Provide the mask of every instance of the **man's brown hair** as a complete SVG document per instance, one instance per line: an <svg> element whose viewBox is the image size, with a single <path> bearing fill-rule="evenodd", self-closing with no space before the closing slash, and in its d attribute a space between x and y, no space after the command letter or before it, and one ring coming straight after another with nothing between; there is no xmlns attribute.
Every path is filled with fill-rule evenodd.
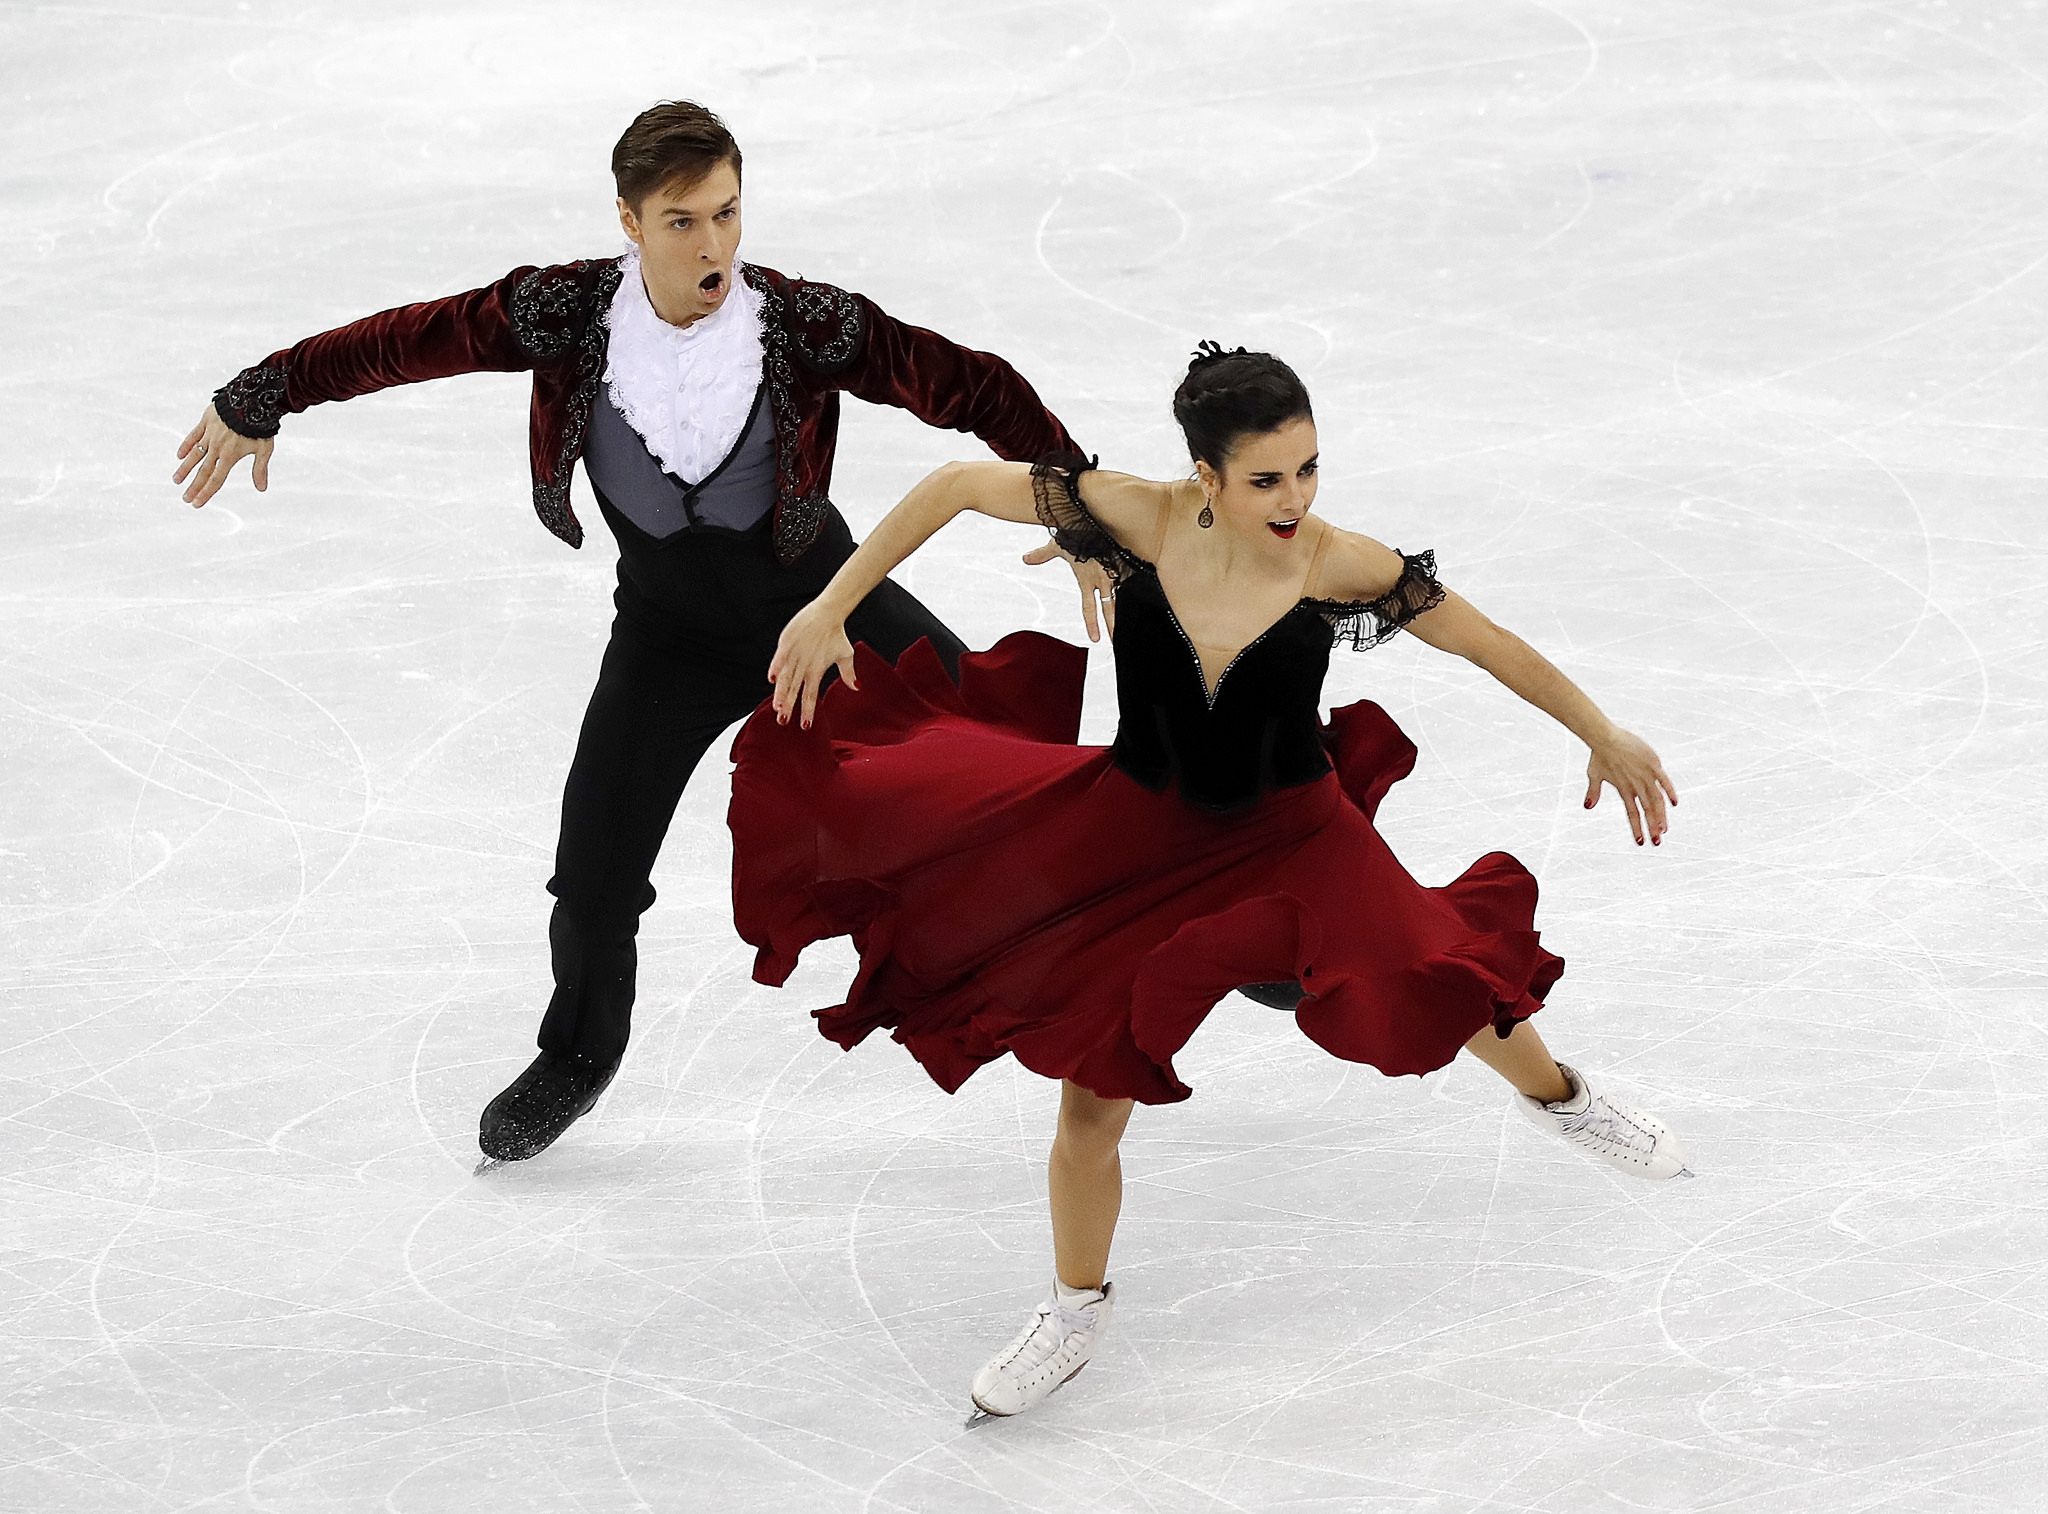
<svg viewBox="0 0 2048 1514"><path fill-rule="evenodd" d="M663 101L636 116L614 147L611 162L619 196L637 213L647 195L664 188L689 189L702 180L722 162L730 162L736 177L741 174L742 156L736 141L719 117L703 106L691 101Z"/></svg>

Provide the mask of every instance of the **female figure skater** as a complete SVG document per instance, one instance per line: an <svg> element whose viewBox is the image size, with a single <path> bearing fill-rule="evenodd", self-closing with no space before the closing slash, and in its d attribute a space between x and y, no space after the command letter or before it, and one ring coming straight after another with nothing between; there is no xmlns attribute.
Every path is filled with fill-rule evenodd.
<svg viewBox="0 0 2048 1514"><path fill-rule="evenodd" d="M845 1003L818 1014L824 1034L848 1047L886 1026L948 1092L1003 1052L1064 1086L1049 1175L1056 1280L1022 1332L973 1378L976 1409L1002 1416L1030 1409L1085 1366L1105 1331L1114 1298L1105 1270L1121 1197L1118 1145L1134 1105L1186 1098L1171 1060L1217 1001L1240 984L1299 983L1299 1028L1332 1054L1396 1075L1434 1071L1465 1047L1513 1085L1521 1111L1589 1156L1651 1179L1682 1175L1686 1159L1669 1130L1554 1060L1529 1021L1564 967L1533 930L1536 881L1512 856L1491 852L1441 889L1416 884L1372 826L1378 801L1413 765L1416 750L1376 704L1357 702L1319 723L1320 689L1333 645L1371 646L1403 629L1484 669L1588 744L1588 809L1607 785L1618 793L1637 844L1661 842L1675 790L1649 745L1615 725L1546 658L1437 582L1431 553L1404 554L1314 517L1318 444L1306 388L1277 357L1203 345L1173 400L1197 476L1169 483L1081 468L987 462L947 464L915 487L783 632L769 672L775 691L735 742L735 916L763 982L781 985L807 943L850 933L861 965ZM1084 651L1029 631L965 658L957 687L921 643L893 667L846 637L846 617L889 572L960 511L1046 525L1069 555L1102 563L1116 584L1114 640L1120 723L1111 748L1077 746ZM846 685L818 698L833 668Z"/></svg>

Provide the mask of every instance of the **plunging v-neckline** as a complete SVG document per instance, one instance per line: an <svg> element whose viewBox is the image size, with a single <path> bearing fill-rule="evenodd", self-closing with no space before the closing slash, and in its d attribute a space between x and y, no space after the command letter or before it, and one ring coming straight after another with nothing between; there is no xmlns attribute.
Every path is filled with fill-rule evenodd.
<svg viewBox="0 0 2048 1514"><path fill-rule="evenodd" d="M1305 594L1232 655L1212 685L1199 649L1178 614L1156 565L1134 556L1133 560L1139 563L1149 572L1167 616L1188 649L1198 681L1202 686L1206 708L1213 710L1228 676L1241 660L1312 599Z"/></svg>
<svg viewBox="0 0 2048 1514"><path fill-rule="evenodd" d="M1322 554L1334 528L1324 525L1302 581L1302 595L1257 635L1238 649L1228 660L1212 685L1199 648L1187 630L1166 590L1156 560L1148 560L1124 549L1130 559L1150 574L1169 619L1188 649L1207 709L1213 711L1226 680L1239 662L1313 598L1307 592L1312 586ZM1162 505L1162 521L1154 556L1163 551L1170 525Z"/></svg>

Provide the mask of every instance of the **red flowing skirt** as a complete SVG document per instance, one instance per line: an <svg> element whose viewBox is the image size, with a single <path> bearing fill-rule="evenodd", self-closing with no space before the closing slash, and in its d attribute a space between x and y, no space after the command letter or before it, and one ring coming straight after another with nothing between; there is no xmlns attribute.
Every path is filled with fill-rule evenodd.
<svg viewBox="0 0 2048 1514"><path fill-rule="evenodd" d="M1005 1052L1043 1076L1070 1079L1101 1096L1161 1104L1189 1096L1172 1060L1219 1000L1242 984L1298 980L1308 994L1294 1017L1303 1033L1332 1054L1395 1075L1434 1071L1489 1025L1502 1035L1535 1011L1564 968L1533 930L1536 881L1511 855L1489 853L1444 888L1418 885L1373 828L1378 802L1415 764L1415 748L1379 706L1363 701L1334 712L1327 733L1335 771L1312 783L1273 791L1242 811L1216 815L1140 785L1115 766L1108 748L1077 746L1086 651L1027 631L964 659L958 687L923 641L892 667L865 646L856 649L857 691L837 683L823 695L813 729L778 725L765 704L737 736L732 807L735 924L756 951L755 979L779 987L812 941L851 935L861 963L844 1003L815 1013L823 1033L847 1048L886 1028L948 1092Z"/></svg>

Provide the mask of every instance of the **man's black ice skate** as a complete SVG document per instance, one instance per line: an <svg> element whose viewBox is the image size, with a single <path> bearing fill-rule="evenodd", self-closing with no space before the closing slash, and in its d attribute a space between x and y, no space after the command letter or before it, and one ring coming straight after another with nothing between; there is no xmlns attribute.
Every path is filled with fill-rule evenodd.
<svg viewBox="0 0 2048 1514"><path fill-rule="evenodd" d="M1297 1011L1306 996L1302 984L1294 981L1247 984L1239 987L1238 992L1257 1003L1267 1007L1290 1013Z"/></svg>
<svg viewBox="0 0 2048 1514"><path fill-rule="evenodd" d="M480 1119L479 1144L484 1156L495 1163L528 1160L548 1147L594 1105L617 1072L619 1060L604 1062L582 1056L542 1052L511 1084L488 1104Z"/></svg>

